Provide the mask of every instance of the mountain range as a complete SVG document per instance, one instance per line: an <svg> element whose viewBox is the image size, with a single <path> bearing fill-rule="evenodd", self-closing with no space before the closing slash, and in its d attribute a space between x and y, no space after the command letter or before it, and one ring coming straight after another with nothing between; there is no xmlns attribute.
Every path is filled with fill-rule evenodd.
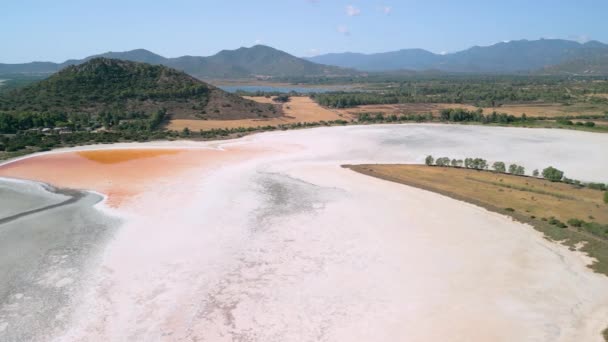
<svg viewBox="0 0 608 342"><path fill-rule="evenodd" d="M53 73L68 66L81 64L91 59L100 57L133 61L166 66L182 71L200 79L228 79L298 77L341 76L363 76L367 73L397 71L467 73L518 73L584 75L608 75L608 45L597 41L582 43L567 40L553 39L541 39L539 40L521 40L498 43L490 46L476 46L459 52L444 54L437 54L421 49L405 49L397 51L371 54L353 53L333 53L307 58L299 58L271 47L261 45L233 50L224 50L209 57L191 56L167 58L144 49L140 49L123 52L109 52L78 60L74 59L62 63L36 62L17 64L0 64L0 74L31 73Z"/></svg>
<svg viewBox="0 0 608 342"><path fill-rule="evenodd" d="M109 52L84 58L79 60L75 59L69 60L62 63L42 62L36 62L17 64L0 64L0 74L35 73L54 73L68 66L81 64L95 58L119 59L156 65L162 65L185 72L197 78L218 79L229 79L262 77L327 76L350 75L358 72L333 66L322 65L299 58L282 51L264 45L257 45L249 48L244 47L234 50L224 50L214 55L208 57L194 56L184 56L173 58L167 58L144 49L139 49L123 52Z"/></svg>
<svg viewBox="0 0 608 342"><path fill-rule="evenodd" d="M555 39L541 39L539 40L523 40L503 42L483 47L477 46L458 52L446 54L437 54L421 49L405 49L397 51L371 54L351 53L334 53L316 56L307 59L312 62L371 72L383 72L402 69L418 71L435 70L448 72L483 73L520 73L525 72L561 74L585 74L589 75L600 74L605 75L608 71L608 45L595 41L580 43L574 41Z"/></svg>

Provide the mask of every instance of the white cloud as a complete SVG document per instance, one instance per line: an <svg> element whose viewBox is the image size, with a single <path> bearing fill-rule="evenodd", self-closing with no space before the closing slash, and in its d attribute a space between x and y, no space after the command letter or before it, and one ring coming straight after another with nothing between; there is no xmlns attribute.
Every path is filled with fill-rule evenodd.
<svg viewBox="0 0 608 342"><path fill-rule="evenodd" d="M316 48L312 48L310 49L309 50L309 56L316 56L320 54L320 50Z"/></svg>
<svg viewBox="0 0 608 342"><path fill-rule="evenodd" d="M585 43L590 41L591 40L590 36L583 34L584 35L572 36L571 35L571 39L572 39L580 43Z"/></svg>
<svg viewBox="0 0 608 342"><path fill-rule="evenodd" d="M261 44L263 41L260 39L256 39L254 42L255 45Z"/></svg>
<svg viewBox="0 0 608 342"><path fill-rule="evenodd" d="M341 25L337 27L337 31L342 34L347 35L347 36L350 35L350 31L347 26L343 25Z"/></svg>
<svg viewBox="0 0 608 342"><path fill-rule="evenodd" d="M346 6L346 14L349 16L356 16L360 14L361 13L360 9L357 8L351 5L347 5L349 6Z"/></svg>
<svg viewBox="0 0 608 342"><path fill-rule="evenodd" d="M438 54L442 55L446 55L448 53L446 51L442 51Z"/></svg>
<svg viewBox="0 0 608 342"><path fill-rule="evenodd" d="M389 16L392 11L392 7L388 6L384 6L382 9L383 13Z"/></svg>

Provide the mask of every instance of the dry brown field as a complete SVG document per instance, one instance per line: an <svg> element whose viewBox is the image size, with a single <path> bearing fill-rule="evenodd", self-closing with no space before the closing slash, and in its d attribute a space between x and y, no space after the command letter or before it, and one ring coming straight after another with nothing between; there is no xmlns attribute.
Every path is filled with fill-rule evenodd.
<svg viewBox="0 0 608 342"><path fill-rule="evenodd" d="M352 118L350 115L336 111L327 109L322 107L308 97L291 97L290 101L282 105L284 116L273 118L248 119L234 120L185 120L177 119L170 122L168 129L175 130L182 130L186 127L192 130L203 130L227 128L244 128L266 126L277 126L283 124L339 120L339 119L348 120ZM261 97L244 97L262 103L274 103L271 98Z"/></svg>
<svg viewBox="0 0 608 342"><path fill-rule="evenodd" d="M431 113L437 116L441 110L447 108L461 108L469 110L475 110L478 108L470 105L458 104L419 103L407 103L405 104L395 104L373 105L363 105L352 108L338 109L336 111L345 115L356 116L359 114L366 112L373 112L371 113L381 112L389 115L394 114L398 115L403 114L420 114Z"/></svg>
<svg viewBox="0 0 608 342"><path fill-rule="evenodd" d="M516 116L520 116L524 113L529 117L553 117L583 115L594 115L601 114L608 109L600 105L588 104L577 104L569 106L565 106L560 104L511 104L498 107L482 107L484 114L489 114L495 111L499 113L504 113ZM441 110L447 108L461 108L469 110L475 110L479 107L463 104L439 103L409 103L407 104L367 105L337 110L337 111L346 115L356 115L365 112L381 112L387 114L418 114L431 113L437 116Z"/></svg>
<svg viewBox="0 0 608 342"><path fill-rule="evenodd" d="M430 167L423 165L363 165L354 167L355 170L365 169L379 175L389 177L404 183L419 187L427 188L437 192L447 192L500 208L512 208L519 212L524 212L539 218L546 217L555 217L564 222L572 218L576 218L588 220L589 216L595 217L598 221L608 223L608 206L603 203L603 195L601 191L586 188L578 188L572 185L530 177L524 177L486 171L480 171L462 168Z"/></svg>

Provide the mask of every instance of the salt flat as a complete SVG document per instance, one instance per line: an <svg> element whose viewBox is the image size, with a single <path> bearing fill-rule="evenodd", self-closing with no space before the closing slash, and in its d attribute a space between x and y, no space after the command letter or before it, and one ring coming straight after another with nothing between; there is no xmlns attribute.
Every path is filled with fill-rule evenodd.
<svg viewBox="0 0 608 342"><path fill-rule="evenodd" d="M421 163L427 154L457 158L477 157L521 164L529 171L553 165L565 171L568 177L589 181L608 181L608 160L604 159L608 135L572 131L445 125L390 125L338 127L259 134L232 141L203 143L181 142L134 144L84 148L168 148L180 153L108 166L80 159L69 149L0 166L0 176L25 178L104 192L117 188L135 190L107 213L123 217L124 222L98 255L100 261L84 273L70 303L71 324L52 332L56 341L137 340L170 341L425 341L434 340L469 341L586 341L601 340L600 333L608 324L608 278L588 270L586 257L547 240L530 227L472 205L429 192L368 177L340 167L344 163ZM72 168L101 175L104 182L70 173L56 161L70 159ZM124 176L127 169L140 170L131 176L150 177L150 184Z"/></svg>

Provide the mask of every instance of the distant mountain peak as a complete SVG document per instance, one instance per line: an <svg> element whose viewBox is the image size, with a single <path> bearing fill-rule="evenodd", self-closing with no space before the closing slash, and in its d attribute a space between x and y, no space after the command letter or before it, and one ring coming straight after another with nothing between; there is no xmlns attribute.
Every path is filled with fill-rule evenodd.
<svg viewBox="0 0 608 342"><path fill-rule="evenodd" d="M552 39L544 38L537 40L529 40L525 39L500 42L487 46L474 46L462 51L446 54L437 54L421 49L403 49L396 51L372 54L358 54L354 53L328 54L308 58L308 60L318 63L353 68L365 71L372 71L411 70L416 71L439 70L445 72L501 73L513 73L530 72L556 65L575 59L578 63L569 63L569 70L573 69L575 65L585 65L585 74L590 74L598 70L602 69L597 62L591 62L604 59L597 59L608 51L608 45L598 42L581 43L562 39Z"/></svg>

